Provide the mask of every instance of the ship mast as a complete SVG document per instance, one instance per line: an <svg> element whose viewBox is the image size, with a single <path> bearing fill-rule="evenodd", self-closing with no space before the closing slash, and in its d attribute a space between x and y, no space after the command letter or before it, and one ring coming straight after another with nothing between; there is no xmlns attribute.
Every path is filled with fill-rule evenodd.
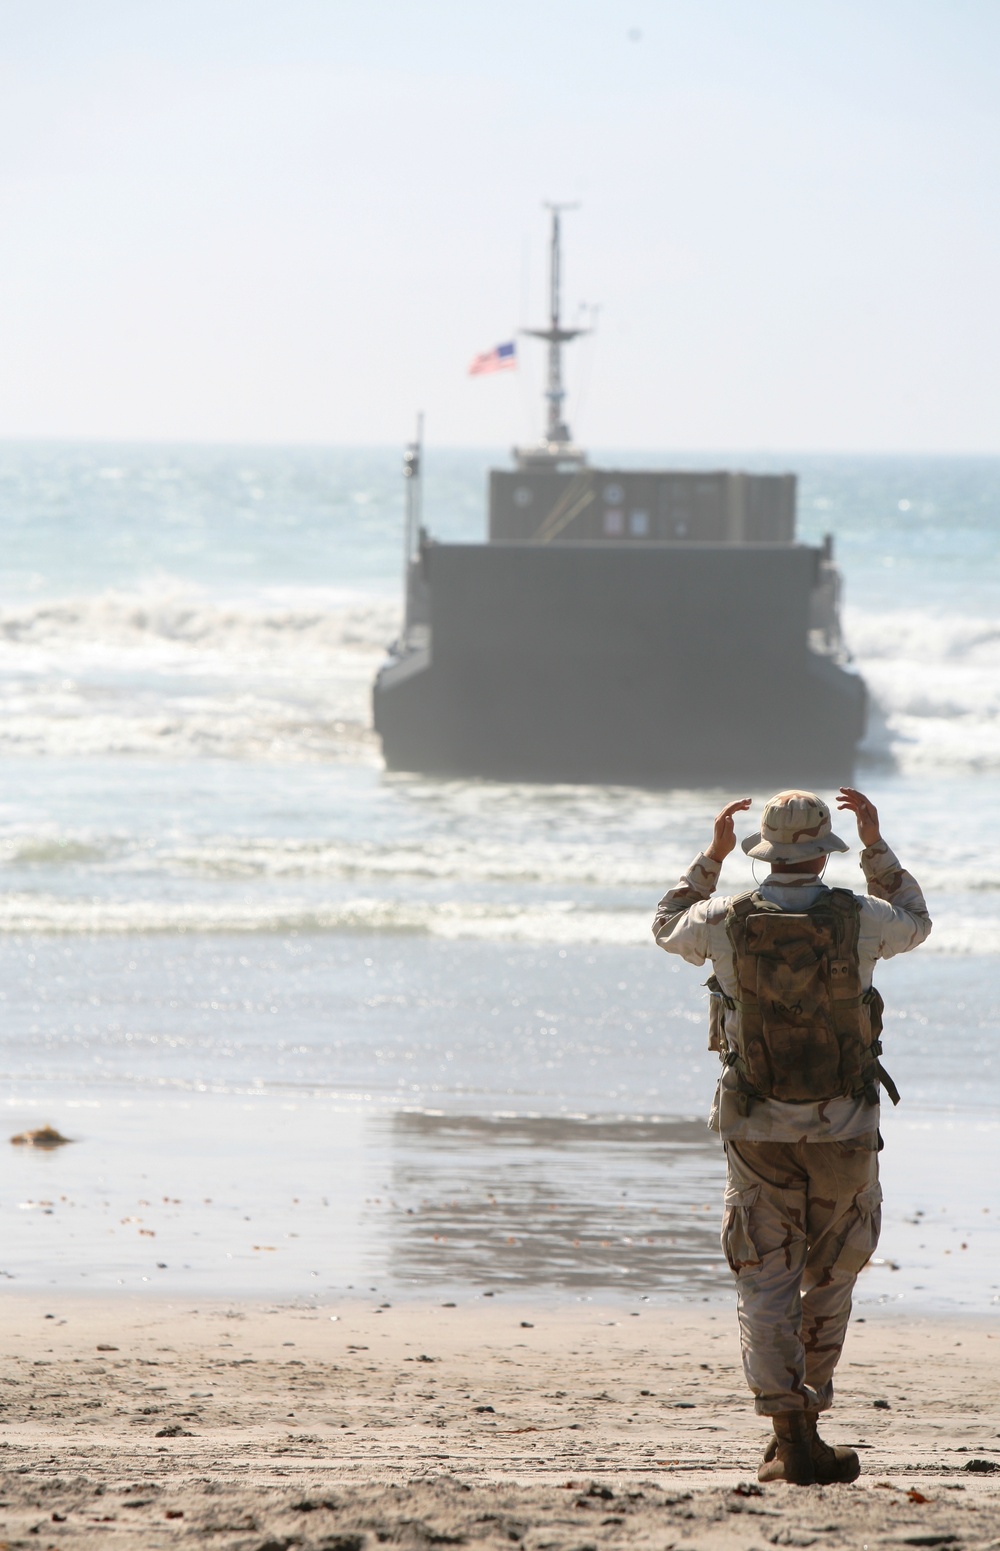
<svg viewBox="0 0 1000 1551"><path fill-rule="evenodd" d="M424 416L420 411L416 419L416 431L414 439L407 444L404 454L403 469L405 484L404 563L404 610L403 633L405 638L413 622L412 569L423 536L422 515L422 452Z"/></svg>
<svg viewBox="0 0 1000 1551"><path fill-rule="evenodd" d="M576 204L547 203L546 207L551 213L549 292L549 327L542 329L522 329L523 334L548 342L547 385L545 391L547 410L545 438L534 447L514 450L520 467L558 463L579 465L585 462L585 453L573 445L570 431L563 416L566 391L563 385L562 362L563 345L590 331L585 329L563 327L561 321L561 212L578 208Z"/></svg>

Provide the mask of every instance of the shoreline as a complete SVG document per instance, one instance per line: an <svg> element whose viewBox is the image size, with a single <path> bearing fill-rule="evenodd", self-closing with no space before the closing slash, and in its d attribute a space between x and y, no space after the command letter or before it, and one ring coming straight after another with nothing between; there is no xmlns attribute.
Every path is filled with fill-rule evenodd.
<svg viewBox="0 0 1000 1551"><path fill-rule="evenodd" d="M528 1289L515 1285L471 1289L448 1283L410 1287L372 1284L366 1298L355 1288L325 1288L321 1295L293 1291L186 1288L180 1291L152 1281L146 1286L60 1288L57 1284L3 1284L0 1308L0 1349L18 1309L24 1322L51 1310L59 1321L108 1319L185 1321L189 1316L220 1317L230 1310L241 1316L308 1316L337 1323L392 1314L422 1317L438 1309L449 1310L454 1323L507 1310L521 1318L537 1314L541 1320L590 1319L607 1328L632 1317L653 1321L730 1320L736 1330L736 1288L725 1284L710 1296L697 1291L685 1296L668 1291L658 1294L638 1294L628 1289L604 1288L599 1296L577 1295L557 1286ZM908 1304L881 1297L866 1302L859 1279L850 1326L918 1328L953 1326L1000 1339L1000 1315L995 1311L952 1308L932 1301Z"/></svg>
<svg viewBox="0 0 1000 1551"><path fill-rule="evenodd" d="M57 1288L117 1296L158 1293L183 1303L216 1298L324 1302L370 1288L409 1302L463 1297L473 1289L547 1304L683 1306L730 1300L733 1282L719 1248L724 1163L721 1146L702 1120L498 1112L490 1115L415 1107L390 1114L271 1094L249 1098L203 1094L192 1098L117 1099L95 1109L7 1101L8 1135L47 1121L75 1141L52 1151L7 1145L7 1234L0 1269L4 1289L47 1296ZM1000 1139L997 1121L913 1110L882 1116L888 1144L880 1162L885 1200L881 1243L855 1294L860 1314L884 1306L915 1314L990 1314L1000 1305L1000 1224L991 1187Z"/></svg>
<svg viewBox="0 0 1000 1551"><path fill-rule="evenodd" d="M867 1311L851 1324L836 1405L823 1427L830 1440L860 1446L863 1476L851 1487L754 1489L768 1423L755 1415L740 1370L735 1313L723 1307L624 1309L617 1304L551 1306L511 1294L401 1303L378 1297L299 1304L76 1294L8 1294L0 1305L0 1341L5 1369L0 1530L8 1545L106 1545L109 1531L124 1546L329 1547L337 1551L374 1551L378 1544L524 1544L527 1548L679 1544L730 1547L813 1543L787 1538L812 1523L823 1544L857 1545L861 1532L908 1543L919 1533L986 1545L1000 1537L1000 1401L994 1380L1000 1331L988 1317ZM998 1467L986 1475L964 1467L983 1457Z"/></svg>

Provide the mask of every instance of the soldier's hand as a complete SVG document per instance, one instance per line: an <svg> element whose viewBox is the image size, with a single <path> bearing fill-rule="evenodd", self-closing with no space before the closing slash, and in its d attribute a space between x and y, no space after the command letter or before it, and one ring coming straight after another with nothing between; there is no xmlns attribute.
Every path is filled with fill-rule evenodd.
<svg viewBox="0 0 1000 1551"><path fill-rule="evenodd" d="M708 857L720 863L734 848L736 844L735 829L733 815L739 811L744 811L751 806L751 798L735 800L726 806L717 816L714 822L713 839L706 853Z"/></svg>
<svg viewBox="0 0 1000 1551"><path fill-rule="evenodd" d="M839 810L852 812L856 818L859 837L865 847L873 845L881 839L878 814L874 804L861 792L853 788L841 787L837 805Z"/></svg>

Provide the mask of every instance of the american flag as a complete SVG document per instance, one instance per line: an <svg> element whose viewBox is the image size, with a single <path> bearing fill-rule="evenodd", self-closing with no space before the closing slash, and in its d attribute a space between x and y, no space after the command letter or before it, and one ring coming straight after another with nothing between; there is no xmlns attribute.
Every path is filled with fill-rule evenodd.
<svg viewBox="0 0 1000 1551"><path fill-rule="evenodd" d="M516 368L516 345L514 341L500 343L490 351L475 356L469 367L469 375L478 375Z"/></svg>

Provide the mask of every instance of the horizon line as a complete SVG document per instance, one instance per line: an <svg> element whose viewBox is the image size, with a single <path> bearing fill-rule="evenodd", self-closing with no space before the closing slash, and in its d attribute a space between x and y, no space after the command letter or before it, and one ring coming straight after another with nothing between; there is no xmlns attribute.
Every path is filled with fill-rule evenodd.
<svg viewBox="0 0 1000 1551"><path fill-rule="evenodd" d="M408 439L404 434L396 441L379 440L331 441L277 439L273 440L171 436L99 435L52 433L0 434L0 447L41 446L222 449L272 451L395 451L403 447ZM993 450L974 448L850 447L734 445L719 444L681 447L607 443L595 445L591 453L596 457L616 454L711 458L724 454L730 457L820 457L966 459L1000 459L1000 448ZM478 453L489 456L508 455L512 449L508 444L481 442L424 442L425 450Z"/></svg>

